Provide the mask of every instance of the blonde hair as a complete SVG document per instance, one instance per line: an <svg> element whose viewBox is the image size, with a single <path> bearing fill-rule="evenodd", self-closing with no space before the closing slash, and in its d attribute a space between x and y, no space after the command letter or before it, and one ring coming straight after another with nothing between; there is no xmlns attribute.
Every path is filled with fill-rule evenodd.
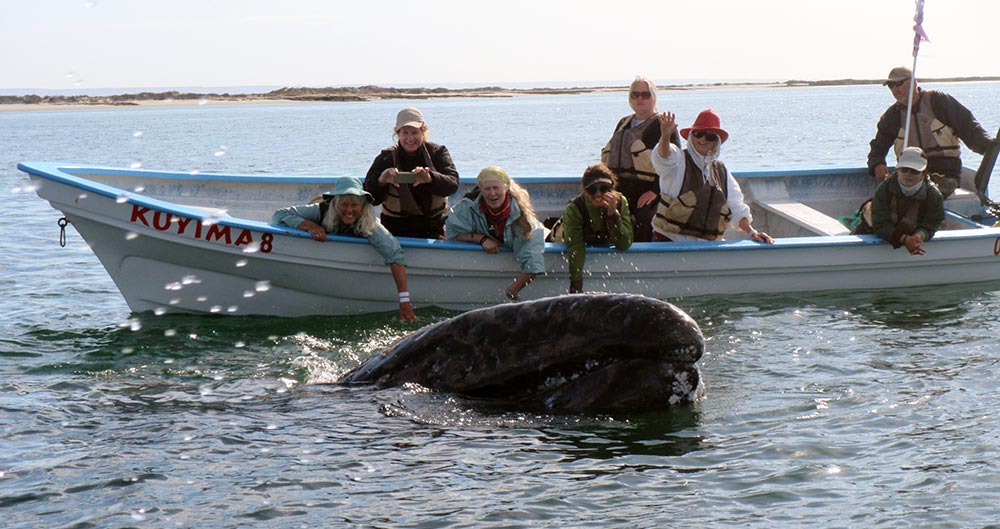
<svg viewBox="0 0 1000 529"><path fill-rule="evenodd" d="M361 212L358 219L354 225L356 231L365 238L369 237L378 223L373 206L364 196L345 194L343 195L335 195L330 202L330 206L322 220L322 226L329 233L336 233L339 229L341 222L337 205L345 201L357 204L358 203L362 204Z"/></svg>
<svg viewBox="0 0 1000 529"><path fill-rule="evenodd" d="M534 227L538 222L535 212L531 203L528 191L515 182L504 169L498 166L487 166L481 170L477 177L477 183L481 185L488 181L494 180L506 185L511 196L518 204L521 211L521 216L514 222L524 237L529 238Z"/></svg>
<svg viewBox="0 0 1000 529"><path fill-rule="evenodd" d="M525 238L530 238L532 230L538 222L537 218L529 197L528 191L511 179L509 186L509 192L517 202L521 210L521 215L515 222Z"/></svg>
<svg viewBox="0 0 1000 529"><path fill-rule="evenodd" d="M636 76L630 85L631 90L631 86L637 83L645 83L650 91L653 104L653 112L658 113L657 99L656 90L656 86L653 81L646 77L638 75Z"/></svg>

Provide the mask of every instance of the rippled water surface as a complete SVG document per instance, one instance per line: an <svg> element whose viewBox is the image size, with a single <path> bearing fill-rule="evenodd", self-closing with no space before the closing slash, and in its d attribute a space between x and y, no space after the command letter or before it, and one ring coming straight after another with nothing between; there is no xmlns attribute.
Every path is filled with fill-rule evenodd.
<svg viewBox="0 0 1000 529"><path fill-rule="evenodd" d="M71 230L66 248L57 244L59 214L35 196L15 166L18 160L54 160L176 170L361 175L390 137L394 113L405 104L417 104L427 115L433 139L449 146L462 174L470 177L483 165L497 163L517 174L579 174L594 158L626 106L622 93L500 99L0 113L0 176L4 215L0 219L0 510L5 528L232 527L956 527L998 527L1000 423L998 416L1000 284L891 291L672 299L701 324L709 349L700 363L708 398L691 408L640 416L570 416L521 414L409 388L378 390L331 385L339 374L420 325L400 324L392 314L333 318L165 317L132 314L83 240ZM675 110L688 122L700 108L715 107L732 135L723 156L732 167L862 165L875 121L890 99L882 86L661 92L660 107ZM1000 126L1000 83L969 83L943 86L973 110L988 130ZM417 311L424 325L455 314L424 306Z"/></svg>

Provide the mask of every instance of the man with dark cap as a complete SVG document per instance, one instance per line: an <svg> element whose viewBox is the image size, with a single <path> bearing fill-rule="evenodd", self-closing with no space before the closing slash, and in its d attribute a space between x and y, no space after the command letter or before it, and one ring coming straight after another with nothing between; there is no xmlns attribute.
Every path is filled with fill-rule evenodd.
<svg viewBox="0 0 1000 529"><path fill-rule="evenodd" d="M889 88L896 102L885 111L878 122L875 138L871 140L867 163L870 174L881 181L891 174L884 160L891 146L898 157L905 147L915 146L921 148L928 161L927 172L946 198L959 186L962 166L959 140L976 153L983 154L992 140L970 111L951 96L943 92L922 89L918 87L910 69L902 66L892 69L883 84ZM906 120L907 99L912 87L910 130L908 137L908 145L903 145Z"/></svg>

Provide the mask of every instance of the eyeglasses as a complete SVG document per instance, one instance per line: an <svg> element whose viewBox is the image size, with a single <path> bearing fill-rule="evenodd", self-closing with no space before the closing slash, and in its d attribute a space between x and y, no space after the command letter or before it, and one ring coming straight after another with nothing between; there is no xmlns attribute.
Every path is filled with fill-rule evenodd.
<svg viewBox="0 0 1000 529"><path fill-rule="evenodd" d="M631 99L636 100L641 98L644 99L649 99L653 96L650 91L631 91L629 95Z"/></svg>
<svg viewBox="0 0 1000 529"><path fill-rule="evenodd" d="M597 184L587 188L587 192L592 195L595 195L603 193L607 193L611 191L612 187L608 185L604 184Z"/></svg>
<svg viewBox="0 0 1000 529"><path fill-rule="evenodd" d="M710 142L714 142L718 140L718 135L714 133L697 130L691 132L691 135L698 139L705 138Z"/></svg>
<svg viewBox="0 0 1000 529"><path fill-rule="evenodd" d="M888 81L885 83L887 87L891 89L900 87L902 85L908 81L905 78L904 80L894 81Z"/></svg>
<svg viewBox="0 0 1000 529"><path fill-rule="evenodd" d="M921 171L907 167L899 167L898 166L897 171L901 173L912 174L919 174Z"/></svg>

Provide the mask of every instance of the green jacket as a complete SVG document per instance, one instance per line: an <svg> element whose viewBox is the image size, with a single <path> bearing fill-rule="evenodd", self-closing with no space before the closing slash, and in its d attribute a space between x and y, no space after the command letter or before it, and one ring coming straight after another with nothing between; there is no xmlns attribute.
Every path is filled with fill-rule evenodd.
<svg viewBox="0 0 1000 529"><path fill-rule="evenodd" d="M922 231L924 241L930 240L945 220L943 198L937 187L925 179L923 185L915 195L909 198L902 194L897 177L894 173L877 187L872 202L872 222L874 233L892 244L895 249L901 246L900 238L904 235L910 235Z"/></svg>
<svg viewBox="0 0 1000 529"><path fill-rule="evenodd" d="M613 246L618 250L627 250L633 243L633 231L630 212L627 199L619 194L619 206L618 210L621 216L617 224L609 225L600 211L595 207L584 196L582 201L586 208L591 234L597 236L598 241L591 241L589 245L601 244L602 240L606 241L605 246ZM583 280L583 268L586 257L586 247L588 243L584 228L584 222L583 213L573 200L566 207L562 215L563 235L563 240L566 246L571 280Z"/></svg>

